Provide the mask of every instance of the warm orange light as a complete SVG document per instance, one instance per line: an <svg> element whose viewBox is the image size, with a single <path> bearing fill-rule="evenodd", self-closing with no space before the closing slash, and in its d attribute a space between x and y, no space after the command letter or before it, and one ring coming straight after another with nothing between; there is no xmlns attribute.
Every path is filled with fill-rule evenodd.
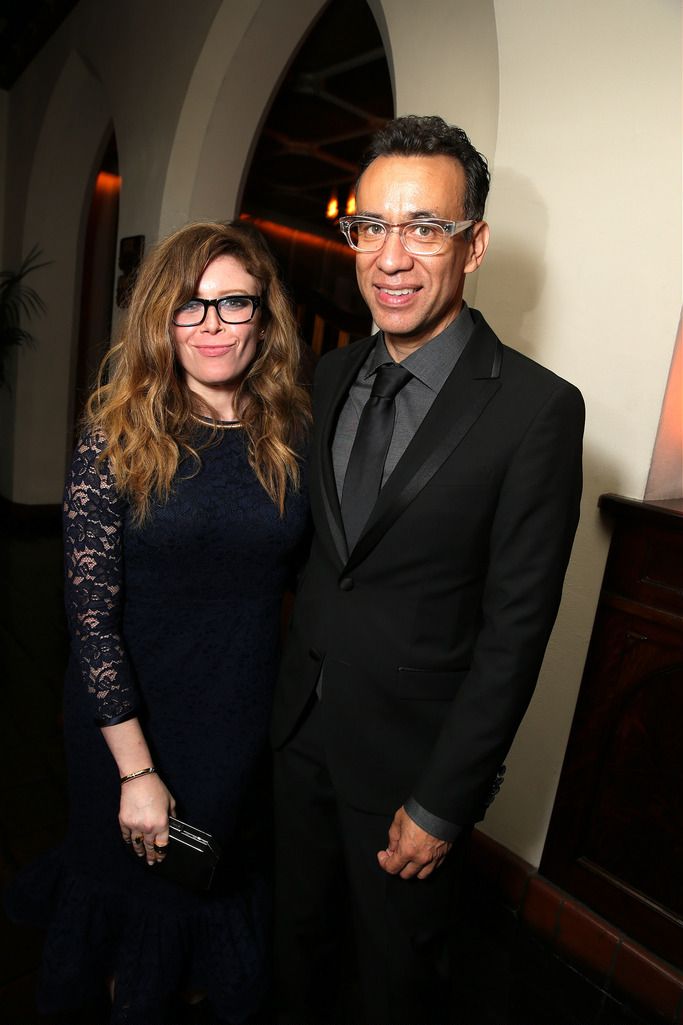
<svg viewBox="0 0 683 1025"><path fill-rule="evenodd" d="M95 185L95 190L102 193L117 193L120 191L122 180L120 176L107 172L100 171L97 177Z"/></svg>
<svg viewBox="0 0 683 1025"><path fill-rule="evenodd" d="M327 219L333 220L337 218L339 214L339 207L337 193L335 189L333 189L326 209L326 215Z"/></svg>
<svg viewBox="0 0 683 1025"><path fill-rule="evenodd" d="M677 499L683 497L683 312L678 328L653 454L645 492L645 500L656 500Z"/></svg>
<svg viewBox="0 0 683 1025"><path fill-rule="evenodd" d="M346 214L351 215L355 214L357 209L355 191L352 189L349 194L347 199L346 208Z"/></svg>
<svg viewBox="0 0 683 1025"><path fill-rule="evenodd" d="M249 221L262 231L266 236L270 235L295 246L300 244L308 248L315 248L323 251L334 250L341 256L351 261L355 260L354 252L345 243L323 238L319 236L283 225L278 223L253 216L247 213L241 213L240 219Z"/></svg>

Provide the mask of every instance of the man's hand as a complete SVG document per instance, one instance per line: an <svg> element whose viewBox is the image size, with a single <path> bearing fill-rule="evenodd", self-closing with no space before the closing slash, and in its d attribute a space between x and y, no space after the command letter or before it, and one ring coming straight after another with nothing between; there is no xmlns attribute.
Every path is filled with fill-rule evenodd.
<svg viewBox="0 0 683 1025"><path fill-rule="evenodd" d="M401 807L396 813L389 831L387 849L379 852L377 856L381 868L390 874L406 879L412 878L425 879L440 865L452 846L450 842L441 840L425 831L416 824Z"/></svg>

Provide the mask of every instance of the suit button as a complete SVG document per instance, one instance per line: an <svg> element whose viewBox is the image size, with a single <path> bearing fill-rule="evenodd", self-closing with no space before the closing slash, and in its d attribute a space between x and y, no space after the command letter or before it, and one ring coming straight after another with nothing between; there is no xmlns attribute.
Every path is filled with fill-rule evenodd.
<svg viewBox="0 0 683 1025"><path fill-rule="evenodd" d="M352 577L342 577L339 581L339 588L343 591L351 591L354 587L354 582Z"/></svg>
<svg viewBox="0 0 683 1025"><path fill-rule="evenodd" d="M321 661L321 654L318 650L311 648L308 653L310 658L316 661Z"/></svg>

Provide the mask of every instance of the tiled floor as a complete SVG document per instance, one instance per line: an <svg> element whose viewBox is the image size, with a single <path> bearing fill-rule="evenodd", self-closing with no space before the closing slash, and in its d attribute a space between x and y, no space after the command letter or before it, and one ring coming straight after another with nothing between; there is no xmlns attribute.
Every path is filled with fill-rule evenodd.
<svg viewBox="0 0 683 1025"><path fill-rule="evenodd" d="M522 923L518 915L506 908L471 876L469 880L463 910L462 954L460 980L456 1005L459 1009L459 1025L623 1025L642 1025L646 1022L660 1022L660 1017L637 1013L632 1005L605 991L587 974L572 967Z"/></svg>
<svg viewBox="0 0 683 1025"><path fill-rule="evenodd" d="M0 649L3 659L3 685L0 695L1 744L0 749L0 849L2 881L6 881L17 868L54 843L63 831L66 809L63 760L61 750L61 688L67 648L61 601L61 548L58 529L4 530L0 559L8 585L0 609ZM661 1019L642 1017L600 988L589 976L573 969L521 925L519 917L491 896L490 888L473 877L463 899L458 944L458 969L456 984L457 1025L641 1025ZM33 994L40 953L40 933L11 926L2 918L0 980L0 1025L104 1025L107 1015L106 1002L57 1018L40 1017L34 1008Z"/></svg>

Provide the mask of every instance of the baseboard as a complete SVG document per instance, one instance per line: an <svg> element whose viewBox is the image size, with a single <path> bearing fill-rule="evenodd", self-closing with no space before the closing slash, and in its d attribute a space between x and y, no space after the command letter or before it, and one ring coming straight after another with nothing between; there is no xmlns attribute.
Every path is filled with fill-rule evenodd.
<svg viewBox="0 0 683 1025"><path fill-rule="evenodd" d="M569 894L540 875L534 867L480 831L474 830L469 868L504 905L511 910L522 924L542 939L560 959L583 973L611 997L621 997L661 1021L676 1023L683 1021L683 972L638 943Z"/></svg>

